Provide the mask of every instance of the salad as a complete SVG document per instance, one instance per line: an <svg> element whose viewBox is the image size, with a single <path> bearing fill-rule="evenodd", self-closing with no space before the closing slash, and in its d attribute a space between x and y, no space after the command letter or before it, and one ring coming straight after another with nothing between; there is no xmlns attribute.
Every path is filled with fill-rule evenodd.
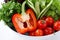
<svg viewBox="0 0 60 40"><path fill-rule="evenodd" d="M60 0L5 0L5 3L2 4L2 8L0 8L0 20L4 20L7 25L12 29L17 32L24 35L35 36L43 36L51 34L56 32L60 30Z"/></svg>

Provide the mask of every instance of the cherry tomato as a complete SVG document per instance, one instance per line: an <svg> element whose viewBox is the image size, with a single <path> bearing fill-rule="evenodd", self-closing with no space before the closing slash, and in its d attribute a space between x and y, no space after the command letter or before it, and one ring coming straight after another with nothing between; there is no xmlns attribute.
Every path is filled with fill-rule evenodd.
<svg viewBox="0 0 60 40"><path fill-rule="evenodd" d="M54 28L53 26L54 30L58 31L59 29L60 31L60 21L56 21L54 24Z"/></svg>
<svg viewBox="0 0 60 40"><path fill-rule="evenodd" d="M44 30L45 35L52 34L53 33L53 29L50 27L48 27L45 29Z"/></svg>
<svg viewBox="0 0 60 40"><path fill-rule="evenodd" d="M35 32L30 32L29 35L31 36L35 36Z"/></svg>
<svg viewBox="0 0 60 40"><path fill-rule="evenodd" d="M47 22L43 20L39 20L37 23L38 28L41 29L45 29L47 26Z"/></svg>
<svg viewBox="0 0 60 40"><path fill-rule="evenodd" d="M38 28L35 32L35 36L43 36L43 30L39 29Z"/></svg>
<svg viewBox="0 0 60 40"><path fill-rule="evenodd" d="M30 36L43 36L43 30L39 29L38 29L34 31L29 33Z"/></svg>
<svg viewBox="0 0 60 40"><path fill-rule="evenodd" d="M51 17L47 17L46 20L48 26L53 26L54 22L54 19Z"/></svg>

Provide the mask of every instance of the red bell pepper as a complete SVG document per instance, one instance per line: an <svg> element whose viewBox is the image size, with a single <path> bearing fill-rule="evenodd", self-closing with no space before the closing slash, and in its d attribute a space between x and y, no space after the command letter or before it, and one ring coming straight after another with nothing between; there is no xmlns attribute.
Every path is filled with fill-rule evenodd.
<svg viewBox="0 0 60 40"><path fill-rule="evenodd" d="M12 16L12 22L17 32L23 34L29 31L34 31L35 30L37 26L36 22L36 18L32 9L27 9L25 13L24 8L26 2L23 2L22 7L22 13L21 14L17 13Z"/></svg>

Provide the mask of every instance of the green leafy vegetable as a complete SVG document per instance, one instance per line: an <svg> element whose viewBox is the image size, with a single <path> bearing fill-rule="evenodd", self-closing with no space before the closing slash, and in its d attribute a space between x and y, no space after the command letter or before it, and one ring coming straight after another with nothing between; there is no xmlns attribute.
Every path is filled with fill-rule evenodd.
<svg viewBox="0 0 60 40"><path fill-rule="evenodd" d="M58 20L60 17L60 0L27 0L27 4L33 9L36 14L37 19L42 18L45 14L47 16L51 16L56 20ZM50 10L51 10L51 11L50 12Z"/></svg>
<svg viewBox="0 0 60 40"><path fill-rule="evenodd" d="M46 0L37 0L33 1L31 0L27 0L27 4L33 9L36 14L37 19L41 18L42 17L43 17L43 15L47 12L53 1L54 0L51 0L47 6L46 5ZM42 10L42 11L39 10L43 9ZM42 15L42 16L41 16L41 15Z"/></svg>
<svg viewBox="0 0 60 40"><path fill-rule="evenodd" d="M53 0L53 2L51 6L46 15L47 16L51 16L56 20L58 20L60 17L60 0ZM47 4L49 1L51 0L47 0Z"/></svg>
<svg viewBox="0 0 60 40"><path fill-rule="evenodd" d="M19 14L21 11L21 4L16 2L17 3L10 1L6 3L4 3L2 4L2 8L0 10L0 21L1 19L5 21L8 26L11 27L13 26L11 20L13 14L18 12Z"/></svg>
<svg viewBox="0 0 60 40"><path fill-rule="evenodd" d="M42 9L44 9L46 6L46 0L40 0L40 4Z"/></svg>
<svg viewBox="0 0 60 40"><path fill-rule="evenodd" d="M53 6L54 5L57 9L56 10L58 11L57 14L60 15L60 0L54 0Z"/></svg>
<svg viewBox="0 0 60 40"><path fill-rule="evenodd" d="M46 12L47 12L53 1L54 0L51 0L49 4L44 8L38 16L39 19L39 17L42 18L43 17ZM42 15L42 16L41 17L41 15Z"/></svg>
<svg viewBox="0 0 60 40"><path fill-rule="evenodd" d="M40 10L40 6L38 6L40 5L39 0L33 0L35 1L31 0L26 0L28 5L33 9L36 14L36 18L39 14ZM38 4L38 5L37 5L37 4Z"/></svg>
<svg viewBox="0 0 60 40"><path fill-rule="evenodd" d="M59 18L55 11L49 10L46 14L46 16L50 16L54 18L55 22L58 18L59 20Z"/></svg>

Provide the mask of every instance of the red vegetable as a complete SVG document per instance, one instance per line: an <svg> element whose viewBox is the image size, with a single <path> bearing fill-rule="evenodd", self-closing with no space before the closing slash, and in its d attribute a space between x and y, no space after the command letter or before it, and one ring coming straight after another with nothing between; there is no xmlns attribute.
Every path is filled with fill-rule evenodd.
<svg viewBox="0 0 60 40"><path fill-rule="evenodd" d="M37 23L39 29L45 29L47 26L47 24L45 20L39 20Z"/></svg>
<svg viewBox="0 0 60 40"><path fill-rule="evenodd" d="M43 36L43 30L39 29L38 29L34 31L29 33L30 36Z"/></svg>
<svg viewBox="0 0 60 40"><path fill-rule="evenodd" d="M36 18L32 9L27 9L25 13L25 9L24 11L25 7L24 9L26 2L25 0L22 5L22 13L20 14L17 13L12 16L12 22L17 32L23 34L29 31L34 31L35 30L37 26L36 22Z"/></svg>
<svg viewBox="0 0 60 40"><path fill-rule="evenodd" d="M28 14L29 14L30 18L29 22L30 24L29 28L28 26L29 30L30 31L34 31L37 27L37 22L36 18L32 9L29 9L25 12Z"/></svg>
<svg viewBox="0 0 60 40"><path fill-rule="evenodd" d="M43 30L39 29L38 28L35 32L35 36L43 36Z"/></svg>
<svg viewBox="0 0 60 40"><path fill-rule="evenodd" d="M12 20L12 21L17 32L24 34L24 33L28 31L28 28L23 26L24 24L24 22L22 22L21 15L17 13L13 15Z"/></svg>
<svg viewBox="0 0 60 40"><path fill-rule="evenodd" d="M56 21L54 24L54 28L53 26L54 30L58 31L59 29L60 31L60 21Z"/></svg>
<svg viewBox="0 0 60 40"><path fill-rule="evenodd" d="M13 15L12 20L13 23L15 28L17 31L18 32L23 34L27 32L28 31L34 31L36 28L37 27L36 22L36 18L33 11L31 10L33 9L29 9L25 12L28 14L29 14L30 18L29 20L23 19L26 20L24 23L21 17L22 15L17 13ZM25 17L25 16L24 15L24 17Z"/></svg>
<svg viewBox="0 0 60 40"><path fill-rule="evenodd" d="M50 27L48 27L45 29L44 30L45 35L52 34L54 32L52 28Z"/></svg>
<svg viewBox="0 0 60 40"><path fill-rule="evenodd" d="M49 26L53 26L54 23L54 19L52 17L48 17L47 16L46 21L48 25Z"/></svg>
<svg viewBox="0 0 60 40"><path fill-rule="evenodd" d="M31 36L35 36L35 32L30 32L29 35Z"/></svg>

